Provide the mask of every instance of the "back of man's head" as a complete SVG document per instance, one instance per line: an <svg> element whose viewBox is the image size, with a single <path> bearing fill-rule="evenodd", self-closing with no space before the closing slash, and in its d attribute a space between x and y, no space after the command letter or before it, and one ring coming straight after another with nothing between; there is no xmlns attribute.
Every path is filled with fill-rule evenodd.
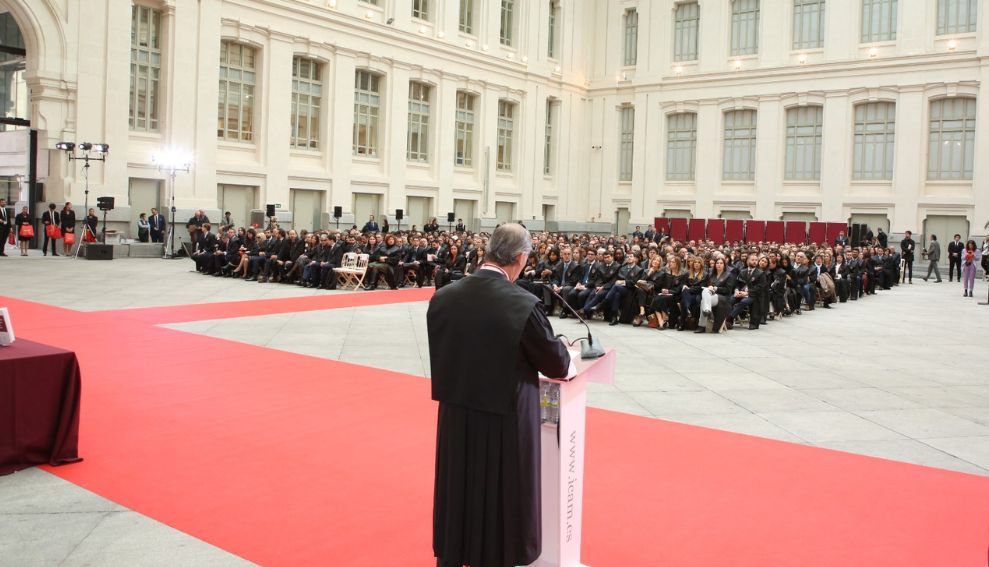
<svg viewBox="0 0 989 567"><path fill-rule="evenodd" d="M485 257L486 261L493 263L499 266L507 266L513 264L517 256L522 253L529 253L532 249L532 244L529 232L519 224L513 223L506 223L497 227L488 242Z"/></svg>

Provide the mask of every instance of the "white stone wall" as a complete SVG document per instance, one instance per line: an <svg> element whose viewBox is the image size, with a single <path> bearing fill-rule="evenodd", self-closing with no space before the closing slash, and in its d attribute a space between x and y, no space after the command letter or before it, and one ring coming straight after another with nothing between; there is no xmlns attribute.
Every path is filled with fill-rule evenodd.
<svg viewBox="0 0 989 567"><path fill-rule="evenodd" d="M759 54L740 58L729 57L730 0L701 0L699 60L676 65L672 60L674 0L563 0L559 59L547 58L548 0L516 0L515 47L499 45L499 1L479 0L477 35L467 36L458 31L458 0L432 0L430 23L411 18L411 0L380 0L378 8L356 0L147 0L165 16L161 132L151 134L128 131L130 4L127 0L0 0L20 24L26 39L34 123L48 133L48 148L59 140L109 142L111 159L91 169L92 195L115 195L126 221L129 178L162 179L149 157L165 146L194 152L194 171L176 177L179 213L199 207L217 209L217 184L258 186L259 203L291 204L291 189L325 190L325 209L340 205L350 214L355 192L378 194L382 214L408 208L408 197L430 197L433 216L444 217L457 200L477 200L476 215L491 224L498 202L513 202L519 219L543 221L544 205L551 205L557 223L614 222L617 208L629 209L631 224L644 224L669 209L689 209L695 216L715 217L723 210L748 210L755 218L778 218L785 212L813 212L820 220L842 220L855 213L888 214L893 232L919 228L927 214L964 215L977 235L989 216L985 147L989 147L989 97L979 96L980 86L989 75L985 9L981 10L978 33L949 38L936 37L935 0L900 0L897 41L873 45L859 43L859 0L828 0L823 50L791 51L791 2L762 0ZM977 95L979 121L975 179L963 182L927 182L927 108L931 97ZM221 39L233 39L257 47L259 56L255 138L251 145L216 140L218 59ZM895 172L892 183L853 182L850 175L854 103L886 99L897 103ZM288 145L292 57L298 53L325 62L319 151L293 151ZM802 104L824 104L824 140L820 183L783 182L785 108ZM356 158L351 151L354 71L362 66L383 74L381 159ZM758 159L753 183L721 181L722 112L735 108L752 108L758 111ZM665 182L666 114L681 110L698 112L698 156L694 182ZM433 84L429 165L409 164L405 157L408 80ZM480 95L475 132L475 166L467 171L453 165L455 94L461 88ZM495 170L498 98L517 102L512 173ZM47 199L82 201L81 164L53 157ZM618 182L618 106L635 105L635 145L632 182ZM543 175L544 105L549 96L559 103L553 176ZM640 13L637 66L622 67L622 13L634 5Z"/></svg>

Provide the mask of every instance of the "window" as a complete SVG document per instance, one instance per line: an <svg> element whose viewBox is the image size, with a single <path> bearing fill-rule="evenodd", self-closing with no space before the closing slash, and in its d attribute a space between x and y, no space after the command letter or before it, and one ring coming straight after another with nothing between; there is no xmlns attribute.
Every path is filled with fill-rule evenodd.
<svg viewBox="0 0 989 567"><path fill-rule="evenodd" d="M977 12L978 0L937 0L937 35L969 33L975 32L977 28Z"/></svg>
<svg viewBox="0 0 989 567"><path fill-rule="evenodd" d="M379 0L360 0L361 2L372 5L377 6L379 5Z"/></svg>
<svg viewBox="0 0 989 567"><path fill-rule="evenodd" d="M378 156L379 140L380 77L367 70L356 70L355 77L354 122L353 131L353 155L374 157Z"/></svg>
<svg viewBox="0 0 989 567"><path fill-rule="evenodd" d="M129 109L129 125L131 130L142 131L158 131L159 112L158 108L161 62L160 39L160 12L146 6L132 5L131 41L131 57Z"/></svg>
<svg viewBox="0 0 989 567"><path fill-rule="evenodd" d="M625 11L624 15L623 56L623 64L626 66L634 66L637 62L638 15L636 8L631 8Z"/></svg>
<svg viewBox="0 0 989 567"><path fill-rule="evenodd" d="M408 161L428 162L428 153L430 102L430 88L427 84L416 82L410 82L409 90L407 157Z"/></svg>
<svg viewBox="0 0 989 567"><path fill-rule="evenodd" d="M928 180L973 180L976 116L976 100L972 98L952 98L932 101L930 105L930 128L928 166Z"/></svg>
<svg viewBox="0 0 989 567"><path fill-rule="evenodd" d="M692 61L698 59L698 47L699 7L696 1L677 5L675 13L674 48L674 61Z"/></svg>
<svg viewBox="0 0 989 567"><path fill-rule="evenodd" d="M760 5L758 0L733 0L732 5L731 28L731 55L734 56L754 54L758 53Z"/></svg>
<svg viewBox="0 0 989 567"><path fill-rule="evenodd" d="M667 118L667 145L666 168L666 179L673 181L693 180L695 173L695 164L697 129L697 114L690 112L670 114Z"/></svg>
<svg viewBox="0 0 989 567"><path fill-rule="evenodd" d="M422 20L429 21L428 0L412 0L412 17Z"/></svg>
<svg viewBox="0 0 989 567"><path fill-rule="evenodd" d="M512 150L514 123L515 104L508 101L499 100L498 107L497 160L496 166L498 171L503 171L510 172L512 169Z"/></svg>
<svg viewBox="0 0 989 567"><path fill-rule="evenodd" d="M548 49L547 53L549 58L558 58L559 40L560 5L558 0L549 0L549 7L548 32Z"/></svg>
<svg viewBox="0 0 989 567"><path fill-rule="evenodd" d="M634 107L630 106L625 106L620 109L620 135L619 158L619 181L631 181L632 177L634 144Z"/></svg>
<svg viewBox="0 0 989 567"><path fill-rule="evenodd" d="M255 49L238 43L222 41L220 56L218 111L218 138L226 140L241 141L253 141L253 111L256 101L254 96L256 77L256 56Z"/></svg>
<svg viewBox="0 0 989 567"><path fill-rule="evenodd" d="M825 0L794 0L793 33L792 49L811 49L823 47L825 14Z"/></svg>
<svg viewBox="0 0 989 567"><path fill-rule="evenodd" d="M455 137L455 166L473 167L473 134L475 119L476 96L462 91L457 91L457 107L455 124L456 128Z"/></svg>
<svg viewBox="0 0 989 567"><path fill-rule="evenodd" d="M552 165L553 151L553 131L555 119L556 106L552 100L548 99L546 103L546 119L544 137L544 175L552 175L553 171Z"/></svg>
<svg viewBox="0 0 989 567"><path fill-rule="evenodd" d="M723 179L747 181L754 179L756 144L756 110L737 110L724 113L724 122Z"/></svg>
<svg viewBox="0 0 989 567"><path fill-rule="evenodd" d="M474 34L474 0L460 0L459 21L459 30L464 33L469 34Z"/></svg>
<svg viewBox="0 0 989 567"><path fill-rule="evenodd" d="M785 179L792 180L820 180L821 156L823 121L823 106L807 106L788 109L786 113L786 152Z"/></svg>
<svg viewBox="0 0 989 567"><path fill-rule="evenodd" d="M321 66L317 61L298 56L293 58L292 91L291 126L291 146L295 148L312 149L319 149L319 127L322 85L321 80Z"/></svg>
<svg viewBox="0 0 989 567"><path fill-rule="evenodd" d="M501 45L510 47L513 43L513 33L515 0L501 0L500 21L500 41Z"/></svg>
<svg viewBox="0 0 989 567"><path fill-rule="evenodd" d="M864 180L892 180L893 172L895 129L895 104L890 102L873 102L856 105L855 112L853 178Z"/></svg>
<svg viewBox="0 0 989 567"><path fill-rule="evenodd" d="M897 0L862 0L862 22L861 39L862 43L885 41L891 41L896 39Z"/></svg>

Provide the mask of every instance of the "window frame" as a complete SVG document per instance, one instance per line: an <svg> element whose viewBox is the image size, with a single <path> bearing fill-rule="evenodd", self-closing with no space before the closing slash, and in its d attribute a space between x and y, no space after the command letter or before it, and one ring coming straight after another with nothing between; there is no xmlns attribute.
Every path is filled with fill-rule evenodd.
<svg viewBox="0 0 989 567"><path fill-rule="evenodd" d="M852 115L852 181L876 181L885 182L892 181L895 169L896 121L897 104L893 101L883 100L861 102L854 105ZM881 156L882 171L877 172L876 165L877 156ZM878 109L870 119L869 108ZM881 145L882 149L881 155L875 151ZM882 116L877 112L880 107L884 109ZM861 121L859 116L860 108L862 113ZM883 125L880 130L877 125ZM877 141L879 135L882 139Z"/></svg>
<svg viewBox="0 0 989 567"><path fill-rule="evenodd" d="M623 32L622 36L623 46L623 66L628 67L633 67L637 65L638 22L638 13L636 7L628 7L623 14Z"/></svg>
<svg viewBox="0 0 989 567"><path fill-rule="evenodd" d="M224 95L223 112L222 116L218 113L218 129L217 136L219 140L233 142L254 143L254 127L256 120L255 114L260 107L257 98L258 61L260 49L248 44L229 39L221 39L219 84L220 82L220 94ZM237 129L230 129L230 101L231 85L237 85L238 99ZM230 63L230 50L233 46L239 50L240 65ZM244 63L247 53L251 56L252 64L249 68ZM244 77L251 75L252 81L248 83ZM231 76L239 76L241 80L231 80ZM250 99L250 105L244 104L245 99ZM244 128L245 121L248 127Z"/></svg>
<svg viewBox="0 0 989 567"><path fill-rule="evenodd" d="M927 181L970 181L974 179L975 151L978 124L977 99L971 96L948 97L929 100L928 111L928 154ZM945 161L960 153L960 169L943 167ZM965 107L960 115L947 116L944 109L949 106L956 106L961 103ZM946 127L945 122L962 122L961 127ZM954 147L961 147L960 151L953 151ZM939 111L935 113L935 107L940 107ZM932 163L937 165L936 169L931 167Z"/></svg>
<svg viewBox="0 0 989 567"><path fill-rule="evenodd" d="M943 36L976 33L978 29L978 10L979 0L937 0L936 7L936 36ZM964 6L965 20L962 19L962 6ZM955 21L949 21L949 18L954 13ZM949 5L953 3L956 7L953 11Z"/></svg>
<svg viewBox="0 0 989 567"><path fill-rule="evenodd" d="M693 111L683 111L666 114L666 180L675 182L694 181L696 174L696 153L698 113ZM688 170L684 171L680 167L674 168L671 164L680 163L683 156L687 156ZM687 116L691 127L684 128L685 124Z"/></svg>
<svg viewBox="0 0 989 567"><path fill-rule="evenodd" d="M455 167L473 168L474 146L474 129L476 125L476 109L479 96L468 91L458 90L456 98L455 113L455 134L454 163Z"/></svg>
<svg viewBox="0 0 989 567"><path fill-rule="evenodd" d="M686 62L698 60L699 56L700 9L699 4L696 0L677 3L674 11L673 58L674 62ZM680 12L692 6L695 14L692 18ZM684 33L690 34L685 38ZM687 44L686 50L683 45Z"/></svg>
<svg viewBox="0 0 989 567"><path fill-rule="evenodd" d="M458 28L460 32L469 35L475 35L476 19L476 9L475 0L460 0L459 4L458 23Z"/></svg>
<svg viewBox="0 0 989 567"><path fill-rule="evenodd" d="M758 125L758 114L756 110L749 108L741 108L724 111L722 118L723 122L722 137L722 180L730 182L754 182L758 147L757 129ZM733 166L729 170L729 164L734 164L742 159L735 159L736 152L744 152L748 157L748 164L736 170ZM752 116L751 123L742 123L737 119L742 116ZM737 132L749 131L749 135L742 135Z"/></svg>
<svg viewBox="0 0 989 567"><path fill-rule="evenodd" d="M383 74L365 68L357 68L355 72L354 103L352 148L353 156L363 158L380 159L382 147L381 108ZM361 142L362 132L361 133L362 118L364 118L364 143ZM362 77L367 77L367 88L361 88Z"/></svg>
<svg viewBox="0 0 989 567"><path fill-rule="evenodd" d="M785 128L784 181L820 181L823 139L823 106L818 104L802 106L795 106L785 109ZM810 172L806 168L806 161L808 154L813 163ZM812 110L814 121L803 121ZM799 168L797 163L803 163L805 167ZM791 116L795 118L791 124ZM805 130L812 129L810 133Z"/></svg>
<svg viewBox="0 0 989 567"><path fill-rule="evenodd" d="M861 18L860 43L876 43L896 40L898 28L898 0L861 0ZM879 18L878 29L873 30L873 21ZM888 25L890 29L884 29L884 25Z"/></svg>
<svg viewBox="0 0 989 567"><path fill-rule="evenodd" d="M130 81L128 119L129 130L135 132L159 133L161 129L161 85L163 56L162 49L162 36L163 22L161 10L136 3L132 5L130 55ZM147 32L147 45L142 44L142 35ZM142 17L147 14L147 21L142 23Z"/></svg>
<svg viewBox="0 0 989 567"><path fill-rule="evenodd" d="M515 131L515 116L518 106L516 102L506 99L498 99L498 112L496 158L496 170L501 173L511 173L513 169L514 135Z"/></svg>
<svg viewBox="0 0 989 567"><path fill-rule="evenodd" d="M430 22L429 7L429 0L411 0L411 17L414 19L426 22Z"/></svg>
<svg viewBox="0 0 989 567"><path fill-rule="evenodd" d="M753 55L757 55L759 51L761 18L761 0L732 0L731 7L729 45L730 43L730 55L734 57ZM745 31L743 44L741 31Z"/></svg>
<svg viewBox="0 0 989 567"><path fill-rule="evenodd" d="M406 157L407 161L417 163L429 163L430 159L429 143L431 139L429 135L431 112L432 85L421 81L409 81L407 128L407 148ZM418 134L417 138L413 141L414 134Z"/></svg>
<svg viewBox="0 0 989 567"><path fill-rule="evenodd" d="M792 28L791 49L800 50L819 49L823 48L826 31L826 16L827 4L826 0L793 0L793 15ZM804 34L809 34L810 24L815 16L817 18L816 37L808 39Z"/></svg>
<svg viewBox="0 0 989 567"><path fill-rule="evenodd" d="M633 105L624 105L619 108L619 144L618 167L618 178L619 182L631 182L633 178L634 160L635 108Z"/></svg>
<svg viewBox="0 0 989 567"><path fill-rule="evenodd" d="M500 5L500 18L499 41L502 46L511 48L514 44L515 12L516 7L515 0L501 0Z"/></svg>
<svg viewBox="0 0 989 567"><path fill-rule="evenodd" d="M320 147L321 116L323 87L322 79L323 75L322 64L319 60L299 55L293 55L292 82L292 106L290 124L290 148L318 151ZM308 97L306 108L307 135L301 144L302 139L299 135L299 123L302 97ZM310 70L309 77L301 77L302 61L308 62ZM307 92L302 92L298 87L303 84L308 85ZM312 91L314 84L318 89L318 94L314 96ZM312 104L314 97L316 102L315 106ZM315 107L315 117L312 111Z"/></svg>

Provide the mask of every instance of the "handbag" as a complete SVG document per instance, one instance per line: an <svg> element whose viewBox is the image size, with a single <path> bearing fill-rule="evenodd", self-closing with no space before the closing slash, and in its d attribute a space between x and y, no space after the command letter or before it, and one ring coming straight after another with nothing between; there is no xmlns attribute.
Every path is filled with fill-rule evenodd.
<svg viewBox="0 0 989 567"><path fill-rule="evenodd" d="M16 244L16 237L13 231L12 230L9 234L8 238L8 242L11 246Z"/></svg>
<svg viewBox="0 0 989 567"><path fill-rule="evenodd" d="M50 239L54 239L53 240L62 238L61 229L57 226L53 224L50 224L45 227L46 236Z"/></svg>
<svg viewBox="0 0 989 567"><path fill-rule="evenodd" d="M648 294L653 292L655 286L654 282L643 280L639 280L635 283L635 287L642 290Z"/></svg>
<svg viewBox="0 0 989 567"><path fill-rule="evenodd" d="M74 232L66 232L64 235L64 244L68 246L74 245L75 241Z"/></svg>
<svg viewBox="0 0 989 567"><path fill-rule="evenodd" d="M28 224L24 224L20 226L19 232L19 236L26 239L34 237L34 230L32 225Z"/></svg>

